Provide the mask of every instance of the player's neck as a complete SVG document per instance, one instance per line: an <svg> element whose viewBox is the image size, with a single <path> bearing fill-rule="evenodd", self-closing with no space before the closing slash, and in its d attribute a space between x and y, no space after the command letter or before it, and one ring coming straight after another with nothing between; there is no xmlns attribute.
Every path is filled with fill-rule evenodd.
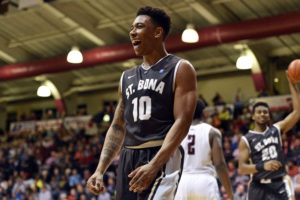
<svg viewBox="0 0 300 200"><path fill-rule="evenodd" d="M198 124L202 123L201 119L195 119L192 121L192 125Z"/></svg>
<svg viewBox="0 0 300 200"><path fill-rule="evenodd" d="M162 46L156 50L155 50L148 55L144 55L143 58L143 63L145 67L149 67L155 64L161 59L168 55L167 51L165 49L164 45Z"/></svg>
<svg viewBox="0 0 300 200"><path fill-rule="evenodd" d="M264 132L266 130L267 126L265 124L261 124L255 123L254 131L259 132Z"/></svg>

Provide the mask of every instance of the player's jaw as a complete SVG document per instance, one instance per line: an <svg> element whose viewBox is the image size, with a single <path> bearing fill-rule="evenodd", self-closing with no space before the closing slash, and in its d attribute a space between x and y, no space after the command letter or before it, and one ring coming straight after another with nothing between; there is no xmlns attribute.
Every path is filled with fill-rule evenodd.
<svg viewBox="0 0 300 200"><path fill-rule="evenodd" d="M134 37L130 37L133 48L137 56L142 56L150 54L153 51L154 45L152 41L153 41L150 34L144 34L140 33L142 34L138 34Z"/></svg>
<svg viewBox="0 0 300 200"><path fill-rule="evenodd" d="M131 39L131 42L133 46L133 48L137 56L141 56L143 55L142 51L143 53L143 47L142 40L138 39Z"/></svg>
<svg viewBox="0 0 300 200"><path fill-rule="evenodd" d="M261 126L267 126L269 124L269 120L261 119L263 120L258 120L254 121L257 122L255 123Z"/></svg>

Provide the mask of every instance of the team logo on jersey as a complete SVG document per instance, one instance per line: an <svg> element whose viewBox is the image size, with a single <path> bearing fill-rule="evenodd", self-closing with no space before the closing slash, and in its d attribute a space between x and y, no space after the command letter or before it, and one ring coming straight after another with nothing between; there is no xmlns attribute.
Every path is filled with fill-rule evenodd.
<svg viewBox="0 0 300 200"><path fill-rule="evenodd" d="M163 73L164 71L164 69L160 69L159 73Z"/></svg>

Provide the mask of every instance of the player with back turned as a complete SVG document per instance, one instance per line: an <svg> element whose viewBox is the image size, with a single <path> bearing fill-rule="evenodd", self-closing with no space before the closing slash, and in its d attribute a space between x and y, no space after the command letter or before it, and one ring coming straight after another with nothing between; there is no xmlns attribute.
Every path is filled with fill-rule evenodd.
<svg viewBox="0 0 300 200"><path fill-rule="evenodd" d="M183 172L175 198L175 200L216 200L220 199L220 194L216 177L218 176L228 195L229 199L233 200L233 195L232 188L226 164L222 148L222 139L221 132L217 129L208 124L201 121L202 116L202 112L205 106L202 100L198 100L192 124L190 127L188 134L181 144L185 151Z"/></svg>
<svg viewBox="0 0 300 200"><path fill-rule="evenodd" d="M125 71L121 77L119 89L119 102L115 112L113 121L107 133L97 169L87 182L87 188L96 195L103 191L103 175L116 155L121 149L117 178L117 200L149 199L154 200L173 199L180 179L183 160L183 151L179 146L187 133L192 120L196 104L197 92L196 74L192 65L186 60L167 53L165 47L164 42L169 32L171 22L169 16L161 9L149 7L144 7L139 9L132 25L129 35L136 55L143 56L143 63L135 68Z"/></svg>
<svg viewBox="0 0 300 200"><path fill-rule="evenodd" d="M293 103L293 111L284 119L271 126L268 126L270 119L270 110L268 104L264 102L256 102L253 106L253 111L252 118L255 124L254 130L250 130L246 136L243 136L239 145L239 169L242 174L252 174L249 186L248 195L248 200L284 200L291 199L291 193L289 188L284 179L286 173L284 164L283 151L281 137L281 133L284 133L291 129L297 122L300 116L300 99L298 90L295 83L287 75Z"/></svg>

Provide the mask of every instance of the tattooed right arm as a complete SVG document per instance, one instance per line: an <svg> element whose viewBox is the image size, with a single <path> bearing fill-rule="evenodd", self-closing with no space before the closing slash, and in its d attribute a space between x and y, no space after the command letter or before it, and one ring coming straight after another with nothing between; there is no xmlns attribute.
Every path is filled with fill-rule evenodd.
<svg viewBox="0 0 300 200"><path fill-rule="evenodd" d="M114 158L120 150L123 144L125 136L125 132L124 111L124 107L120 90L119 88L119 102L115 111L114 118L110 127L108 130L105 140L101 155L99 161L96 171L100 172L102 175L106 171L109 166Z"/></svg>

